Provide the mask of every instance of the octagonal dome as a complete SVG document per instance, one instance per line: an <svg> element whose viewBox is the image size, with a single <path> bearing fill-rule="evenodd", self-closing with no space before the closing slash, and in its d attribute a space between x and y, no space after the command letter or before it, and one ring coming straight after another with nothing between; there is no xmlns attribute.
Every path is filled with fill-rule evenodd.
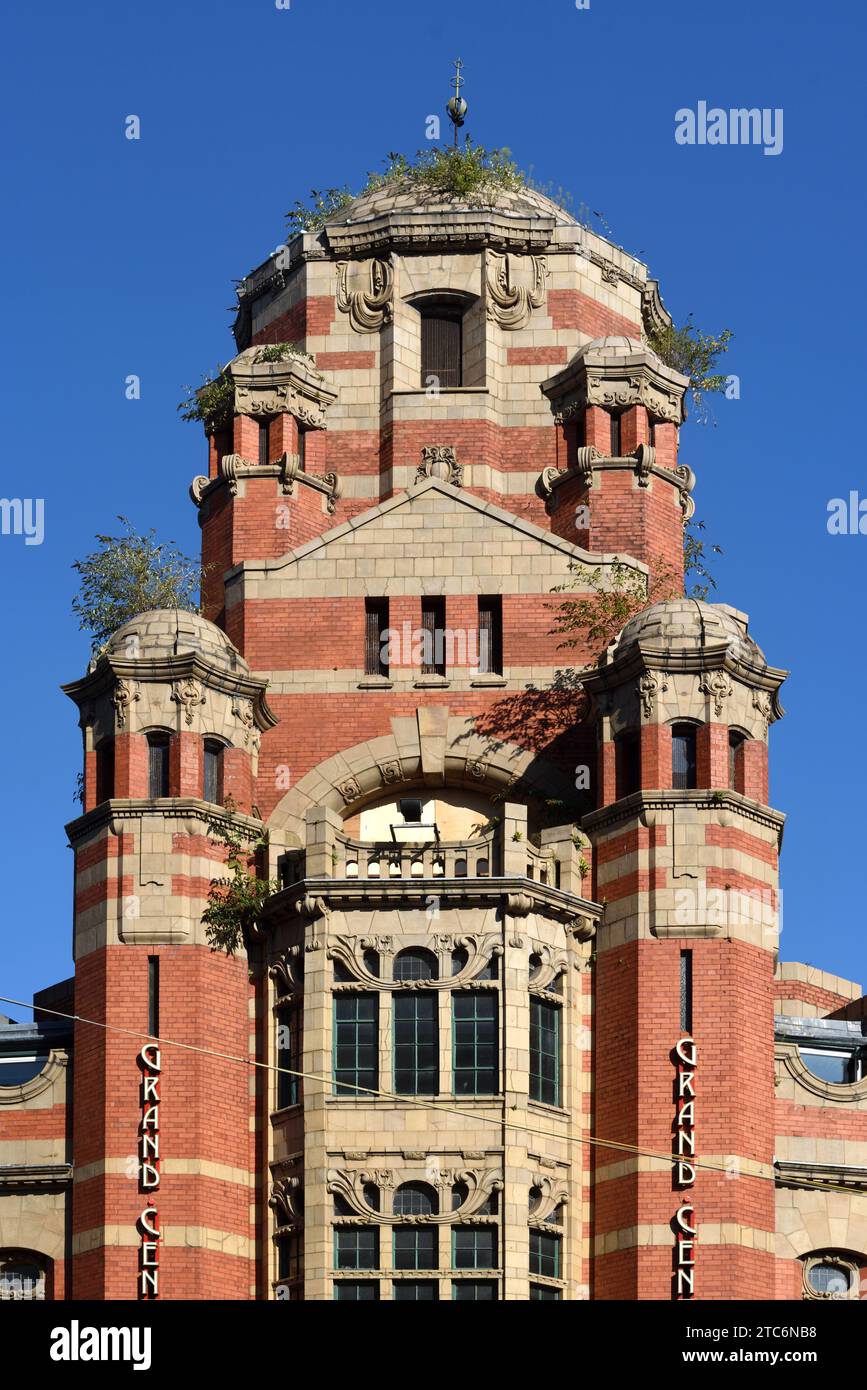
<svg viewBox="0 0 867 1390"><path fill-rule="evenodd" d="M669 650L687 650L726 643L732 657L752 665L767 665L766 657L748 633L748 617L726 604L711 604L695 599L679 598L653 604L640 612L625 625L613 646L612 653L615 659L639 642L648 645Z"/></svg>
<svg viewBox="0 0 867 1390"><path fill-rule="evenodd" d="M157 660L195 653L210 665L231 672L246 673L251 669L223 631L198 613L174 609L147 610L122 625L108 641L104 655L135 660Z"/></svg>
<svg viewBox="0 0 867 1390"><path fill-rule="evenodd" d="M410 176L392 178L380 185L362 193L327 220L326 227L336 227L364 222L391 213L477 211L482 208L495 209L508 215L553 220L555 224L570 226L577 225L575 218L548 197L528 187L509 189L493 185L472 199L453 197L434 191L427 192Z"/></svg>

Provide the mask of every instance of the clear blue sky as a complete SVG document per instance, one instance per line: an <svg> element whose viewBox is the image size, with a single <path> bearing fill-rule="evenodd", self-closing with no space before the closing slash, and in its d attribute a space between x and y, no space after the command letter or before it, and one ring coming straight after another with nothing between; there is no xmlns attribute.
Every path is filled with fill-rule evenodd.
<svg viewBox="0 0 867 1390"><path fill-rule="evenodd" d="M413 151L424 143L425 116L443 109L453 57L463 57L473 139L510 148L520 164L603 213L617 241L648 260L674 317L736 332L727 367L741 378L741 400L717 404L717 429L687 425L681 455L696 471L698 512L723 548L718 597L750 612L753 631L772 664L793 669L782 695L789 715L771 731L772 803L789 814L783 854L784 956L867 981L863 904L865 744L861 719L866 680L864 602L867 537L827 535L827 501L867 487L859 416L864 366L864 8L853 0L733 0L718 6L595 0L582 12L569 0L474 0L474 4L423 6L400 0L292 0L288 11L267 0L152 0L146 5L41 0L4 19L3 144L3 496L45 499L45 542L0 535L5 750L0 993L21 997L70 973L72 858L62 826L77 813L72 794L81 756L75 709L57 687L83 673L89 646L70 615L72 564L120 512L195 551L200 537L186 486L204 468L203 436L174 413L184 385L231 355L232 284L283 240L285 210L311 188L360 182L392 150ZM684 147L674 142L675 111L698 105L784 109L784 152L771 158L755 147ZM124 379L141 375L141 401L124 400ZM141 117L141 141L124 139L124 118Z"/></svg>

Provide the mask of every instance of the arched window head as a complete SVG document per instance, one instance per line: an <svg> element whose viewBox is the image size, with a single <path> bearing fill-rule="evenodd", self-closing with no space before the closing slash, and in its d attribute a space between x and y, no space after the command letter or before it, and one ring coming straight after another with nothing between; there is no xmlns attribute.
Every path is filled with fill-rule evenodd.
<svg viewBox="0 0 867 1390"><path fill-rule="evenodd" d="M203 799L207 802L218 805L223 805L223 769L224 747L221 743L213 739L205 739L203 756L204 764L203 789Z"/></svg>
<svg viewBox="0 0 867 1390"><path fill-rule="evenodd" d="M148 754L148 800L170 796L169 769L170 736L163 732L155 732L147 734Z"/></svg>
<svg viewBox="0 0 867 1390"><path fill-rule="evenodd" d="M420 948L401 951L395 958L393 978L397 980L408 980L419 981L436 979L438 975L437 960L433 953Z"/></svg>
<svg viewBox="0 0 867 1390"><path fill-rule="evenodd" d="M34 1252L21 1250L0 1250L0 1301L43 1301L46 1297L47 1269L47 1260L41 1255Z"/></svg>
<svg viewBox="0 0 867 1390"><path fill-rule="evenodd" d="M423 1216L437 1214L439 1209L437 1191L428 1184L416 1182L402 1184L395 1192L393 1202L393 1215L398 1216Z"/></svg>
<svg viewBox="0 0 867 1390"><path fill-rule="evenodd" d="M96 748L96 805L113 797L115 793L115 746L113 738L103 738Z"/></svg>
<svg viewBox="0 0 867 1390"><path fill-rule="evenodd" d="M695 789L697 785L696 744L696 729L694 725L686 724L674 724L671 731L672 741L672 780L671 784L673 789Z"/></svg>
<svg viewBox="0 0 867 1390"><path fill-rule="evenodd" d="M830 1251L807 1257L804 1268L804 1297L809 1298L827 1300L853 1299L858 1297L859 1267L851 1256L838 1252Z"/></svg>

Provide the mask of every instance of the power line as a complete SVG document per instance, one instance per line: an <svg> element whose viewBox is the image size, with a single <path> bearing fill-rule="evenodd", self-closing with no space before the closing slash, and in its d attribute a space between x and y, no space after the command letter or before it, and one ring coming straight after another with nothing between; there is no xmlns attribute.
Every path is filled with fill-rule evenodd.
<svg viewBox="0 0 867 1390"><path fill-rule="evenodd" d="M112 1032L144 1041L216 1058L223 1061L307 1080L316 1081L331 1087L335 1081L333 1076L291 1068L202 1047L86 1018L0 995L1 1002ZM550 1131L505 1118L473 1114L474 1121L530 1135L571 1143L615 1150L633 1156L656 1159L671 1165L686 1161L694 1168L731 1175L732 1169L727 1165L710 1163L693 1157L661 1152L588 1134L560 1136ZM427 1109L439 1114L450 1113L466 1119L466 1112L457 1106L349 1083L339 1083L360 1095L390 1100L398 1104ZM782 1181L784 1185L819 1191L840 1192L850 1196L853 1188L840 1184L787 1176ZM777 1176L754 1173L745 1176L777 1184Z"/></svg>

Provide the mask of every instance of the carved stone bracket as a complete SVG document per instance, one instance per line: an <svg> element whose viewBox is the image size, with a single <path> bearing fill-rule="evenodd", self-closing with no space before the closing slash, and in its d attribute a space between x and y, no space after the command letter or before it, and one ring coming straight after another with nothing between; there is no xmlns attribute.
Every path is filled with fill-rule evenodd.
<svg viewBox="0 0 867 1390"><path fill-rule="evenodd" d="M633 455L636 461L636 470L639 486L646 488L649 484L655 461L655 448L644 443L640 443L635 450Z"/></svg>
<svg viewBox="0 0 867 1390"><path fill-rule="evenodd" d="M278 1000L287 1000L302 994L303 987L302 951L300 945L292 945L269 968L268 974L275 986Z"/></svg>
<svg viewBox="0 0 867 1390"><path fill-rule="evenodd" d="M373 333L379 331L385 322L391 319L393 311L393 272L388 262L374 258L368 261L368 285L364 288L350 288L352 262L341 262L337 263L337 305L341 312L347 313L354 330L363 333Z"/></svg>
<svg viewBox="0 0 867 1390"><path fill-rule="evenodd" d="M275 1216L278 1229L287 1232L296 1232L303 1229L303 1208L300 1201L302 1183L299 1177L286 1177L272 1183L268 1204Z"/></svg>
<svg viewBox="0 0 867 1390"><path fill-rule="evenodd" d="M531 956L536 956L540 964L530 976L530 985L532 989L543 990L548 990L557 978L568 969L569 961L567 955L561 950L547 944L532 942L531 947Z"/></svg>
<svg viewBox="0 0 867 1390"><path fill-rule="evenodd" d="M724 670L714 670L704 674L699 681L699 691L714 698L714 715L719 719L723 712L724 703L732 691L732 682Z"/></svg>
<svg viewBox="0 0 867 1390"><path fill-rule="evenodd" d="M543 256L522 257L506 254L489 253L486 271L487 317L509 332L525 327L530 320L533 310L541 307L545 297L546 260Z"/></svg>
<svg viewBox="0 0 867 1390"><path fill-rule="evenodd" d="M185 710L185 722L188 726L193 724L195 707L205 704L205 696L201 682L191 676L172 683L171 699Z"/></svg>
<svg viewBox="0 0 867 1390"><path fill-rule="evenodd" d="M236 697L232 704L232 713L241 725L244 731L244 743L246 747L251 747L257 752L260 745L260 735L256 725L253 704L253 700Z"/></svg>
<svg viewBox="0 0 867 1390"><path fill-rule="evenodd" d="M657 695L668 690L668 678L666 673L653 671L645 671L638 681L638 693L645 717L649 720L653 714Z"/></svg>
<svg viewBox="0 0 867 1390"><path fill-rule="evenodd" d="M140 683L136 681L127 681L120 678L115 687L113 697L113 702L116 718L116 725L118 729L123 729L126 725L128 711L130 706L141 698L140 693Z"/></svg>
<svg viewBox="0 0 867 1390"><path fill-rule="evenodd" d="M564 1176L536 1173L532 1180L532 1187L538 1191L539 1195L529 1214L530 1225L549 1223L551 1218L557 1207L568 1202L568 1189Z"/></svg>
<svg viewBox="0 0 867 1390"><path fill-rule="evenodd" d="M453 446L427 446L422 449L423 461L418 467L415 481L420 482L427 478L437 478L459 488L463 482L463 466L457 462L455 450Z"/></svg>

